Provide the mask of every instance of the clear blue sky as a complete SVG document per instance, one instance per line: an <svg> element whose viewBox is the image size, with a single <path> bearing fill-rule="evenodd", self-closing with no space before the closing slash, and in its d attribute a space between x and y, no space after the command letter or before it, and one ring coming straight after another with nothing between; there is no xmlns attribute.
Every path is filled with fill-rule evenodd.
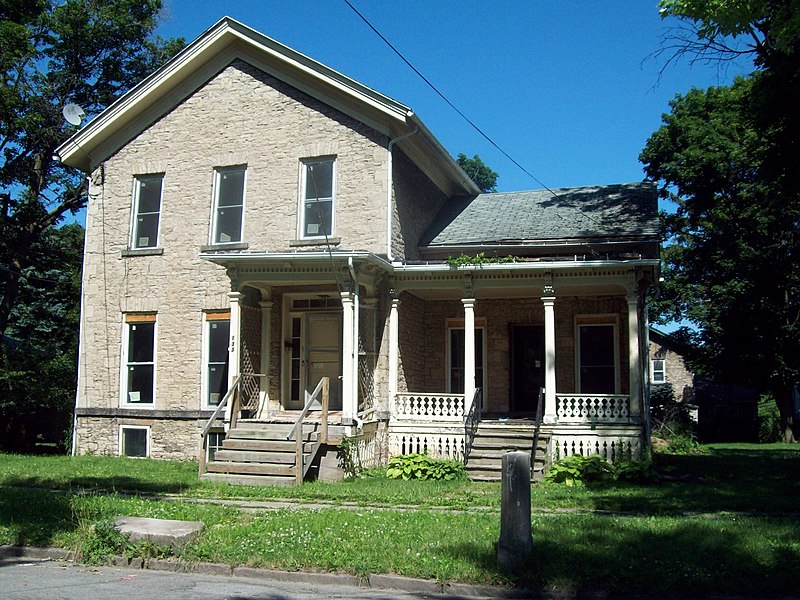
<svg viewBox="0 0 800 600"><path fill-rule="evenodd" d="M660 19L656 0L595 1L409 0L399 3L386 0L351 0L352 4L466 115L544 184L550 188L639 181L644 177L638 156L649 135L658 128L671 98L696 86L727 84L734 75L749 71L749 64L733 65L722 72L715 66L691 65L685 60L659 74L667 57L649 58L660 46L662 36L673 22ZM537 189L541 186L506 159L452 110L371 31L343 0L239 0L233 1L167 0L159 35L184 37L190 42L225 14L413 108L451 153L477 154L499 174L499 191Z"/></svg>

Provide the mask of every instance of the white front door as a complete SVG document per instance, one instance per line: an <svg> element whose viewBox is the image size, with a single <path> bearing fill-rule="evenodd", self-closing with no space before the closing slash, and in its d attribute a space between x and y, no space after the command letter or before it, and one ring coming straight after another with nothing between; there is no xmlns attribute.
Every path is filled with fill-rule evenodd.
<svg viewBox="0 0 800 600"><path fill-rule="evenodd" d="M286 367L288 387L286 409L301 409L305 401L305 392L311 394L322 377L329 376L329 409L334 410L341 410L341 314L324 312L293 312L289 314L290 324L285 346L289 354Z"/></svg>

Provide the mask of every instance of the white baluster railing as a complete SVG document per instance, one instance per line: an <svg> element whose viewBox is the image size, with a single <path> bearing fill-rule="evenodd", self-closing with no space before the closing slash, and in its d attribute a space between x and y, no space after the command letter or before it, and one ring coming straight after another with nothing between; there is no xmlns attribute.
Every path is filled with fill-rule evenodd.
<svg viewBox="0 0 800 600"><path fill-rule="evenodd" d="M570 395L558 394L556 398L556 414L558 423L612 423L621 424L630 422L630 397L626 395L608 395L592 394Z"/></svg>

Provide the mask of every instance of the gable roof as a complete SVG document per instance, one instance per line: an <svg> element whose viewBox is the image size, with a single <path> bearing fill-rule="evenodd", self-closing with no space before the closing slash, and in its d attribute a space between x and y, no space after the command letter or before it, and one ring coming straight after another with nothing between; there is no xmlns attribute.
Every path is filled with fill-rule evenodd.
<svg viewBox="0 0 800 600"><path fill-rule="evenodd" d="M159 69L127 92L59 147L55 152L63 163L89 172L190 95L212 77L236 59L240 59L371 127L390 138L408 135L397 143L403 150L442 191L449 195L471 194L480 191L410 108L256 31L229 17L224 17Z"/></svg>
<svg viewBox="0 0 800 600"><path fill-rule="evenodd" d="M484 194L456 199L445 205L421 240L421 245L430 248L452 246L508 246L537 243L640 240L657 242L659 238L659 226L656 185L648 182L557 189L552 192L543 190Z"/></svg>

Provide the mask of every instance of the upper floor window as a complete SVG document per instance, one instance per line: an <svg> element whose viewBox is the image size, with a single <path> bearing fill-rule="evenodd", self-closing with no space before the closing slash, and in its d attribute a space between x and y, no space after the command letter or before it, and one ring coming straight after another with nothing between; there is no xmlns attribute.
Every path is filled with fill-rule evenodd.
<svg viewBox="0 0 800 600"><path fill-rule="evenodd" d="M652 367L652 383L657 384L664 383L667 381L666 376L666 361L663 359L654 359L651 361Z"/></svg>
<svg viewBox="0 0 800 600"><path fill-rule="evenodd" d="M300 238L309 238L329 236L333 235L334 227L335 158L329 158L303 161L302 180Z"/></svg>
<svg viewBox="0 0 800 600"><path fill-rule="evenodd" d="M246 174L246 166L219 168L215 170L214 187L214 201L212 221L212 244L220 244L242 242Z"/></svg>
<svg viewBox="0 0 800 600"><path fill-rule="evenodd" d="M163 182L163 174L136 177L134 193L134 210L132 232L132 242L131 247L135 249L154 248L158 247L158 240L161 202Z"/></svg>
<svg viewBox="0 0 800 600"><path fill-rule="evenodd" d="M127 405L152 406L154 402L155 375L156 314L126 314L123 345L122 404Z"/></svg>

